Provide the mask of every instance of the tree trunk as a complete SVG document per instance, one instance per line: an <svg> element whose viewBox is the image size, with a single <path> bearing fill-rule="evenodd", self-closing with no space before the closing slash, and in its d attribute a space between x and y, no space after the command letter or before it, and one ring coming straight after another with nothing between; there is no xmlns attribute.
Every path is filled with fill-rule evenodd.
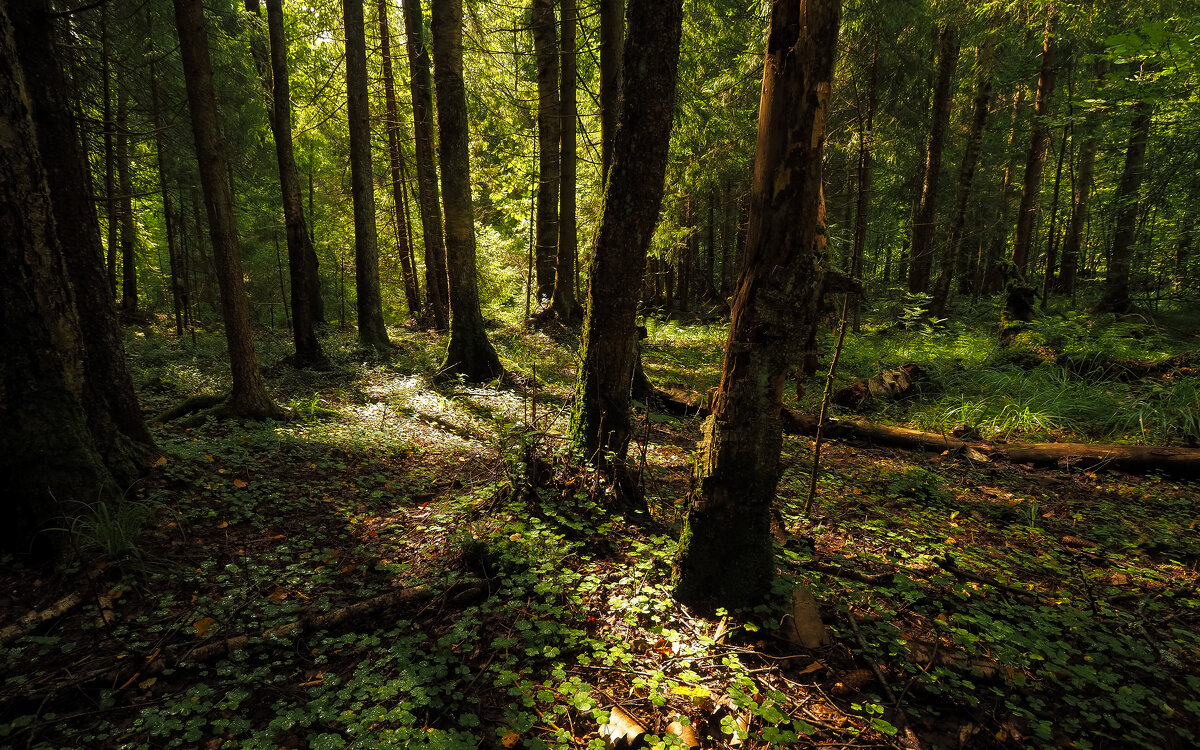
<svg viewBox="0 0 1200 750"><path fill-rule="evenodd" d="M350 149L351 186L355 234L355 279L359 342L365 348L384 353L392 348L383 317L371 148L370 115L367 88L366 44L362 0L343 0L345 31L347 106Z"/></svg>
<svg viewBox="0 0 1200 750"><path fill-rule="evenodd" d="M0 1L0 58L9 62L0 67L0 245L0 262L7 271L0 279L0 343L5 355L0 361L0 412L5 422L0 434L0 476L5 476L8 519L0 535L0 549L10 552L44 554L55 553L54 542L41 532L53 515L78 512L74 502L119 501L122 489L139 474L153 446L141 416L125 366L91 188L55 50L48 3Z"/></svg>
<svg viewBox="0 0 1200 750"><path fill-rule="evenodd" d="M423 234L426 275L426 294L427 316L436 330L446 330L449 324L446 255L438 180L434 158L434 122L430 62L424 38L421 4L420 0L402 0L406 35L406 45L409 64L411 99L413 111L416 173Z"/></svg>
<svg viewBox="0 0 1200 750"><path fill-rule="evenodd" d="M1153 105L1149 100L1137 100L1130 128L1130 137L1121 179L1114 200L1116 204L1116 228L1109 260L1103 296L1097 306L1097 310L1121 313L1128 312L1132 305L1129 292L1133 243L1139 206L1139 194L1143 177L1147 144L1151 124Z"/></svg>
<svg viewBox="0 0 1200 750"><path fill-rule="evenodd" d="M1029 149L1026 156L1026 166L1012 254L1012 262L1021 279L1025 275L1032 243L1049 131L1048 117L1050 100L1055 83L1055 48L1054 25L1056 18L1056 11L1052 3L1045 26L1043 49L1033 124Z"/></svg>
<svg viewBox="0 0 1200 750"><path fill-rule="evenodd" d="M534 0L532 26L537 74L538 106L537 118L539 171L535 257L536 281L536 299L539 304L553 297L558 238L561 178L560 145L563 123L559 99L559 51L553 0Z"/></svg>
<svg viewBox="0 0 1200 750"><path fill-rule="evenodd" d="M575 452L586 460L609 466L609 455L615 462L614 473L619 480L630 437L630 395L636 357L636 313L647 252L661 206L675 98L677 68L682 27L682 0L630 0L627 15L629 33L624 46L622 102L613 148L613 162L609 172L590 268L582 346L583 355L579 370L570 431Z"/></svg>
<svg viewBox="0 0 1200 750"><path fill-rule="evenodd" d="M1080 254L1092 183L1097 143L1095 132L1096 123L1094 114L1089 113L1084 122L1087 132L1079 153L1071 215L1063 246L1061 268L1056 287L1060 293L1074 294Z"/></svg>
<svg viewBox="0 0 1200 750"><path fill-rule="evenodd" d="M689 193L684 200L683 228L687 231L687 236L684 244L682 256L678 264L678 305L680 310L685 312L691 310L692 290L692 285L691 281L693 274L697 235L695 215L695 200L693 195Z"/></svg>
<svg viewBox="0 0 1200 750"><path fill-rule="evenodd" d="M601 145L602 160L601 167L601 182L605 181L612 163L614 137L618 121L619 109L619 99L622 87L622 67L625 31L625 0L600 0L600 95Z"/></svg>
<svg viewBox="0 0 1200 750"><path fill-rule="evenodd" d="M582 319L582 310L577 299L575 289L577 242L576 193L577 187L577 157L576 48L578 17L576 0L561 0L562 27L561 44L561 93L560 206L558 226L557 251L553 297L553 309L560 321L568 325L576 324Z"/></svg>
<svg viewBox="0 0 1200 750"><path fill-rule="evenodd" d="M827 240L821 184L821 165L840 14L838 0L776 0L772 7L761 98L749 234L734 303L721 378L696 464L696 487L680 541L675 594L684 602L700 606L740 607L761 601L770 591L775 574L774 550L770 532L771 506L778 483L782 430L780 417L785 376L799 358L799 346L818 325L824 274L819 260Z"/></svg>
<svg viewBox="0 0 1200 750"><path fill-rule="evenodd" d="M873 168L873 120L877 102L878 64L878 36L874 38L867 87L867 98L865 112L859 109L859 131L858 191L856 200L853 236L851 276L861 281L863 274L863 264L866 240ZM853 324L856 334L861 328L862 295L855 295L853 302Z"/></svg>
<svg viewBox="0 0 1200 750"><path fill-rule="evenodd" d="M115 171L114 135L115 125L113 120L111 82L111 51L108 27L108 4L104 3L101 7L101 65L104 130L103 146L104 154L105 213L107 228L107 251L106 268L108 281L107 285L109 297L115 301L116 287L116 263L118 243L118 228Z"/></svg>
<svg viewBox="0 0 1200 750"><path fill-rule="evenodd" d="M389 5L388 0L378 0L378 9L383 78L384 78L389 160L396 220L398 248L408 309L415 317L420 315L420 302L415 273L411 261L409 234L407 223L405 193L402 176L402 156L400 143L402 131L396 100L392 61L390 31L388 21Z"/></svg>
<svg viewBox="0 0 1200 750"><path fill-rule="evenodd" d="M131 170L128 119L128 90L123 86L119 86L116 122L117 133L116 154L119 189L119 210L121 229L122 280L121 309L125 314L136 313L138 305L137 293L136 240L132 203L133 192Z"/></svg>
<svg viewBox="0 0 1200 750"><path fill-rule="evenodd" d="M470 180L468 119L462 56L462 0L440 0L432 6L431 39L434 62L443 195L451 320L448 347L441 368L443 372L462 375L473 382L487 380L503 375L503 368L487 337L479 304L476 259L476 242Z"/></svg>
<svg viewBox="0 0 1200 750"><path fill-rule="evenodd" d="M206 29L201 0L173 0L199 171L209 226L232 373L232 389L227 409L233 415L251 418L274 418L282 415L268 394L256 361L249 307L245 289L237 228L232 208L232 196L227 178L228 164L220 131Z"/></svg>
<svg viewBox="0 0 1200 750"><path fill-rule="evenodd" d="M958 175L955 200L939 275L934 289L930 312L935 317L943 317L947 305L952 278L959 261L961 251L967 204L982 142L991 96L991 72L995 35L990 34L977 51L976 86L971 124Z"/></svg>
<svg viewBox="0 0 1200 750"><path fill-rule="evenodd" d="M304 211L301 185L292 144L292 124L287 44L283 20L282 0L267 0L267 21L270 46L271 121L280 178L281 197L285 223L292 307L292 327L296 352L293 363L296 367L323 366L327 361L315 332L316 316L312 298L316 275L315 254Z"/></svg>
<svg viewBox="0 0 1200 750"><path fill-rule="evenodd" d="M915 220L908 288L910 292L928 292L935 246L936 212L945 137L952 100L951 84L958 59L959 45L954 30L947 24L940 33L938 49L938 65L933 92L929 140L920 203Z"/></svg>
<svg viewBox="0 0 1200 750"><path fill-rule="evenodd" d="M1017 167L1018 153L1016 147L1019 132L1020 116L1024 101L1025 88L1019 84L1013 101L1012 124L1006 152L1009 156L1002 177L1000 194L997 201L995 210L999 226L1004 228L997 231L988 246L987 255L979 265L978 270L981 276L977 281L976 289L985 293L994 294L1003 287L1003 274L1000 269L1000 262L1008 237L1007 223L1014 177Z"/></svg>
<svg viewBox="0 0 1200 750"><path fill-rule="evenodd" d="M183 319L181 289L179 274L180 266L175 215L172 196L169 186L165 150L165 125L161 114L156 66L152 60L150 66L150 87L152 116L155 132L156 156L163 206L163 217L166 234L170 267L170 280L173 310L176 323L177 338L183 340Z"/></svg>
<svg viewBox="0 0 1200 750"><path fill-rule="evenodd" d="M1042 309L1045 310L1050 291L1054 286L1058 260L1057 255L1058 249L1057 226L1058 208L1061 185L1063 163L1069 147L1068 143L1070 131L1070 126L1066 124L1063 128L1060 142L1051 201L1051 208L1047 238L1047 249L1045 259L1042 292Z"/></svg>

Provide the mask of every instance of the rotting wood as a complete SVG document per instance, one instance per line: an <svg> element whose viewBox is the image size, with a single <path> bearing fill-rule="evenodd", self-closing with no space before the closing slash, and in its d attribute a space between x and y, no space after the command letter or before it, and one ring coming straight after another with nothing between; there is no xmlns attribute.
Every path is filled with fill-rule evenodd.
<svg viewBox="0 0 1200 750"><path fill-rule="evenodd" d="M65 615L78 606L84 601L81 593L75 592L64 597L45 609L31 611L17 621L0 629L0 647L5 646L12 641L28 633L40 625Z"/></svg>

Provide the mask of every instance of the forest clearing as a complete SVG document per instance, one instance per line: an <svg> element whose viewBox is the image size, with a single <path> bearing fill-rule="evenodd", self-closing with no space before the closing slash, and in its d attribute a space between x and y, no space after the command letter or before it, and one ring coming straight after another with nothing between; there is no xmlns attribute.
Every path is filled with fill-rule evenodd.
<svg viewBox="0 0 1200 750"><path fill-rule="evenodd" d="M370 0L0 0L0 493L0 748L825 748L1192 748L1200 744L1200 257L1194 250L1200 198L1200 14L1188 3L769 0Z"/></svg>

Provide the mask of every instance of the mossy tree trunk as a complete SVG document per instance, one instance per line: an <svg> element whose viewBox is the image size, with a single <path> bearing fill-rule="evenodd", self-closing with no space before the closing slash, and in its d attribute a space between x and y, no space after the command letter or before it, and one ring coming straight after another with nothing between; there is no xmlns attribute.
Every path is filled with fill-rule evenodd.
<svg viewBox="0 0 1200 750"><path fill-rule="evenodd" d="M268 394L256 360L248 300L246 295L237 228L232 208L232 194L228 176L228 164L220 131L207 34L201 0L173 0L199 171L213 250L213 264L217 277L232 373L232 387L227 410L232 415L253 418L274 418L282 414Z"/></svg>
<svg viewBox="0 0 1200 750"><path fill-rule="evenodd" d="M411 100L414 120L414 149L419 202L423 234L426 275L426 321L436 329L445 331L448 326L448 277L439 185L434 156L434 116L429 54L425 43L420 0L403 0L402 6L406 33L406 46L409 63Z"/></svg>
<svg viewBox="0 0 1200 750"><path fill-rule="evenodd" d="M479 304L476 258L476 241L470 179L468 120L462 58L462 0L437 0L432 9L431 30L437 110L450 306L450 335L442 371L460 375L475 382L498 377L505 372L487 336Z"/></svg>
<svg viewBox="0 0 1200 750"><path fill-rule="evenodd" d="M622 103L599 226L596 234L590 267L582 345L583 355L579 369L570 432L575 452L586 461L594 461L621 472L630 439L630 399L636 359L636 315L647 252L661 206L675 98L677 68L682 27L682 1L629 0L627 19L628 34L624 46Z"/></svg>
<svg viewBox="0 0 1200 750"><path fill-rule="evenodd" d="M347 107L350 148L351 187L355 235L355 267L356 309L360 344L366 349L384 352L392 348L383 317L372 161L364 12L362 0L343 0L345 32Z"/></svg>
<svg viewBox="0 0 1200 750"><path fill-rule="evenodd" d="M947 25L940 32L938 46L938 62L932 99L929 141L926 156L920 202L914 220L912 252L910 259L911 267L908 279L909 292L928 292L935 248L937 204L946 132L948 127L952 95L951 85L959 54L959 46L954 29Z"/></svg>
<svg viewBox="0 0 1200 750"><path fill-rule="evenodd" d="M601 151L602 161L601 181L605 181L612 162L612 153L619 112L619 100L623 79L622 70L625 30L625 0L599 0L600 48L600 87Z"/></svg>
<svg viewBox="0 0 1200 750"><path fill-rule="evenodd" d="M0 533L0 551L52 555L56 550L53 538L41 533L56 514L74 512L73 503L119 500L122 489L140 472L152 447L126 369L92 196L55 52L48 3L5 0L0 5L0 105L0 262L6 270L0 281L0 351L0 476L5 477L6 521Z"/></svg>
<svg viewBox="0 0 1200 750"><path fill-rule="evenodd" d="M759 601L769 592L776 572L769 514L778 483L782 428L780 413L786 376L799 356L798 342L806 341L818 323L824 274L820 258L826 241L821 165L841 6L837 0L776 0L772 7L760 107L748 237L734 300L721 378L696 464L696 486L680 543L675 592L682 601L699 606L739 607Z"/></svg>

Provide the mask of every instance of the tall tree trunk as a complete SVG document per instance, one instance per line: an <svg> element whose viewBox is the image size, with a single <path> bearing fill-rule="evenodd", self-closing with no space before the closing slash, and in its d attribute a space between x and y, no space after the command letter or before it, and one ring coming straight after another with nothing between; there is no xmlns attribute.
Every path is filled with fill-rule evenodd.
<svg viewBox="0 0 1200 750"><path fill-rule="evenodd" d="M559 50L553 0L533 0L532 27L537 75L538 107L537 115L539 176L537 199L536 244L535 248L536 296L538 303L553 297L558 236L561 180L560 144L563 122L559 99Z"/></svg>
<svg viewBox="0 0 1200 750"><path fill-rule="evenodd" d="M612 162L614 136L618 121L620 95L622 88L622 67L625 31L625 0L600 0L600 100L601 138L601 181L605 181Z"/></svg>
<svg viewBox="0 0 1200 750"><path fill-rule="evenodd" d="M420 315L420 302L415 273L411 260L405 201L405 191L403 187L401 141L402 130L397 106L392 63L390 31L388 21L389 5L388 0L378 0L378 11L387 121L389 163L396 217L397 237L407 305L410 312L415 316Z"/></svg>
<svg viewBox="0 0 1200 750"><path fill-rule="evenodd" d="M675 594L684 602L704 606L740 607L760 601L770 592L775 573L774 548L770 533L771 506L778 485L782 430L780 415L785 377L799 357L799 343L807 340L818 324L824 283L820 257L827 241L821 183L825 125L834 68L840 11L838 0L776 0L772 7L760 107L749 235L734 301L719 390L715 394L696 466L696 486L679 545Z"/></svg>
<svg viewBox="0 0 1200 750"><path fill-rule="evenodd" d="M951 84L958 59L959 45L954 30L948 25L942 29L939 37L937 70L933 92L930 131L920 202L915 221L908 288L910 292L928 292L935 246L936 212L945 137L952 100Z"/></svg>
<svg viewBox="0 0 1200 750"><path fill-rule="evenodd" d="M1083 237L1092 185L1097 144L1096 131L1099 125L1096 111L1090 110L1084 119L1083 127L1086 133L1079 151L1071 213L1063 246L1061 268L1056 288L1060 293L1073 294L1075 289Z"/></svg>
<svg viewBox="0 0 1200 750"><path fill-rule="evenodd" d="M177 338L183 340L183 318L181 288L179 273L181 266L177 241L178 229L176 223L172 195L169 185L165 151L165 126L161 112L156 67L152 59L150 66L150 87L152 115L155 130L156 156L163 206L163 217L167 240L170 269L170 280L173 310L176 323ZM155 53L151 48L150 55Z"/></svg>
<svg viewBox="0 0 1200 750"><path fill-rule="evenodd" d="M694 203L694 196L689 193L686 197L684 203L683 228L687 233L681 257L678 264L678 306L680 310L686 312L691 309L692 291L691 279L693 274L695 246L697 234Z"/></svg>
<svg viewBox="0 0 1200 750"><path fill-rule="evenodd" d="M411 99L413 111L416 172L423 235L426 276L426 292L427 318L436 330L446 330L449 324L446 255L438 180L434 157L434 117L429 55L425 44L420 0L402 0L406 37L406 46L409 63Z"/></svg>
<svg viewBox="0 0 1200 750"><path fill-rule="evenodd" d="M292 327L296 352L293 364L298 367L323 366L327 361L315 332L315 324L319 321L314 304L314 286L319 292L315 251L304 212L302 190L292 144L292 123L287 43L284 26L282 0L266 0L268 34L270 45L271 121L280 180L281 198L285 223L292 307Z"/></svg>
<svg viewBox="0 0 1200 750"><path fill-rule="evenodd" d="M867 100L864 112L860 106L858 120L859 130L858 191L856 199L852 252L851 275L856 279L862 280L873 171L873 120L877 104L878 62L879 40L877 34L873 40L872 53L867 85ZM853 301L853 322L855 333L861 329L862 296L856 294Z"/></svg>
<svg viewBox="0 0 1200 750"><path fill-rule="evenodd" d="M1017 224L1012 253L1012 262L1021 279L1025 275L1032 243L1049 132L1048 116L1050 100L1055 83L1055 59L1056 55L1054 29L1057 11L1051 3L1044 31L1044 39L1034 118L1029 148L1026 157L1026 165Z"/></svg>
<svg viewBox="0 0 1200 750"><path fill-rule="evenodd" d="M979 265L978 270L981 275L977 282L977 289L985 293L993 294L1001 290L1004 283L1004 274L1001 270L1000 263L1008 239L1009 213L1014 176L1018 167L1018 152L1016 148L1025 93L1025 87L1019 83L1013 100L1012 123L1006 152L1008 156L1001 182L1001 187L994 213L998 218L998 227L987 249L987 255Z"/></svg>
<svg viewBox="0 0 1200 750"><path fill-rule="evenodd" d="M705 301L711 301L717 296L714 284L716 247L716 190L715 186L710 185L709 190L708 216L707 227L707 253L704 258L704 264L703 297Z"/></svg>
<svg viewBox="0 0 1200 750"><path fill-rule="evenodd" d="M472 381L482 381L503 375L503 367L487 337L479 302L476 260L476 242L470 180L468 119L462 57L462 0L439 0L433 5L431 23L431 42L433 50L444 211L451 319L448 345L441 371L460 374Z"/></svg>
<svg viewBox="0 0 1200 750"><path fill-rule="evenodd" d="M935 285L930 311L933 316L942 317L946 309L952 278L960 259L967 204L981 147L991 96L992 79L991 74L995 35L990 33L977 51L976 72L976 86L971 123L958 175L955 202L952 212L945 250L942 260L938 279Z"/></svg>
<svg viewBox="0 0 1200 750"><path fill-rule="evenodd" d="M661 206L675 98L677 68L682 27L682 0L630 0L627 15L628 36L624 47L622 104L613 147L613 162L609 172L590 268L582 346L583 355L579 370L570 431L575 451L585 459L607 465L609 455L615 460L614 473L620 481L630 436L630 397L636 359L636 312L647 252Z"/></svg>
<svg viewBox="0 0 1200 750"><path fill-rule="evenodd" d="M111 81L111 48L108 27L108 4L101 5L101 65L104 129L103 147L104 151L105 215L107 225L106 264L109 297L115 301L116 297L116 262L118 250L118 211L116 194L114 140L115 123L113 119Z"/></svg>
<svg viewBox="0 0 1200 750"><path fill-rule="evenodd" d="M345 31L347 105L350 147L351 186L355 234L355 267L356 307L360 343L364 348L384 352L391 348L383 316L371 148L370 115L367 88L366 43L362 0L343 0Z"/></svg>
<svg viewBox="0 0 1200 750"><path fill-rule="evenodd" d="M1128 312L1132 306L1129 294L1133 244L1140 202L1139 197L1144 171L1147 144L1152 118L1153 104L1148 100L1143 99L1136 102L1130 128L1130 137L1121 178L1114 201L1116 205L1116 227L1109 260L1103 296L1097 306L1097 310L1122 313Z"/></svg>
<svg viewBox="0 0 1200 750"><path fill-rule="evenodd" d="M1069 143L1070 126L1066 124L1063 128L1060 142L1051 201L1051 208L1047 238L1047 248L1044 266L1042 293L1042 307L1045 311L1050 291L1054 286L1058 260L1057 255L1058 247L1057 226L1058 208L1061 184L1063 164L1068 148L1074 148Z"/></svg>
<svg viewBox="0 0 1200 750"><path fill-rule="evenodd" d="M119 86L116 122L117 133L116 156L120 195L119 200L119 210L121 226L122 280L121 309L125 314L136 313L138 305L137 293L136 240L132 203L133 190L132 183L128 119L128 90L123 86Z"/></svg>
<svg viewBox="0 0 1200 750"><path fill-rule="evenodd" d="M153 445L143 422L125 365L88 173L55 51L49 3L0 1L0 58L8 62L0 68L0 207L0 262L6 270L0 283L0 346L6 354L0 361L0 414L4 414L4 429L0 431L0 476L6 477L7 522L0 532L0 550L54 553L49 537L39 533L53 514L74 512L73 502L119 501L122 489L140 472Z"/></svg>
<svg viewBox="0 0 1200 750"><path fill-rule="evenodd" d="M268 395L263 378L256 361L249 307L245 290L237 228L232 208L232 196L227 178L228 164L220 131L207 34L201 0L173 0L199 171L209 226L232 373L232 390L226 409L233 415L252 418L272 418L280 416L281 412Z"/></svg>
<svg viewBox="0 0 1200 750"><path fill-rule="evenodd" d="M582 313L575 290L577 243L576 193L577 187L577 157L576 48L578 17L576 0L561 0L562 31L561 40L561 95L560 204L553 304L554 313L565 324L572 325L581 321Z"/></svg>

